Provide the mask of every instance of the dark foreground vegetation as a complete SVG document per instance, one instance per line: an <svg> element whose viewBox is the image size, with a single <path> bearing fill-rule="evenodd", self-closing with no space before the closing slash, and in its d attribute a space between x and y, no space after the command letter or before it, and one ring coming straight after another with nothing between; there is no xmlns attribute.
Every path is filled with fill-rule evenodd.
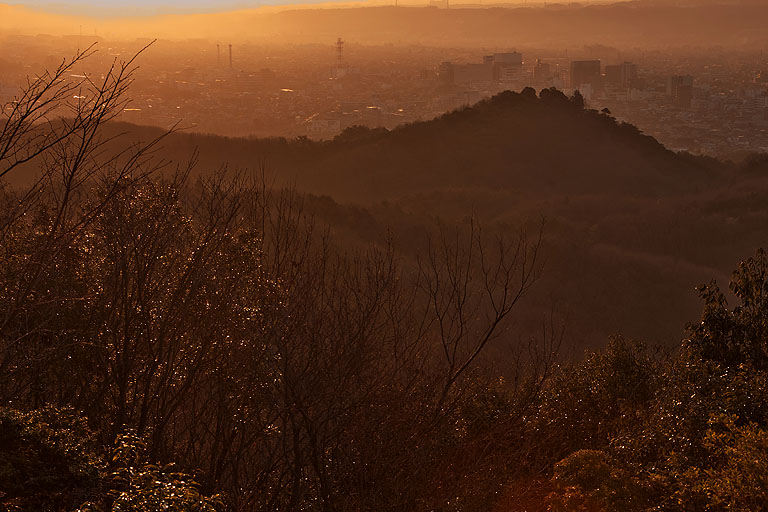
<svg viewBox="0 0 768 512"><path fill-rule="evenodd" d="M0 502L6 510L152 511L157 510L400 510L760 510L765 506L768 468L768 257L761 251L740 265L729 286L738 303L731 308L714 283L699 289L705 306L700 321L690 324L681 344L668 353L620 337L571 366L556 356L564 335L555 321L536 338L516 337L509 321L541 282L541 229L485 230L474 221L428 228L414 254L385 238L366 244L340 244L308 212L308 200L296 191L272 189L263 178L228 172L196 177L189 168L164 168L156 151L160 140L142 144L118 144L104 127L123 107L131 63L108 72L102 84L61 82L68 65L30 85L26 96L12 106L0 136L0 174L9 179L35 161L40 170L26 187L4 187L0 200ZM583 106L550 90L550 99L568 112L583 112ZM499 343L507 349L494 367L482 355ZM46 117L63 105L70 109L65 120L44 124ZM600 123L611 123L606 114L584 113ZM672 159L648 139L648 149Z"/></svg>

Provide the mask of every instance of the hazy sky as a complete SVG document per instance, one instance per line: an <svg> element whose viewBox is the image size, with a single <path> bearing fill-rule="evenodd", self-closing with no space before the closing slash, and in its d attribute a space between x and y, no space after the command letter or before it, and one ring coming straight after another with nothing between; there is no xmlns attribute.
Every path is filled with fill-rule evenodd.
<svg viewBox="0 0 768 512"><path fill-rule="evenodd" d="M44 9L45 11L66 14L117 15L147 14L189 12L209 12L229 10L234 8L255 7L262 5L279 5L291 3L315 3L321 0L74 0L70 2L58 0L4 0L0 0L1 3Z"/></svg>

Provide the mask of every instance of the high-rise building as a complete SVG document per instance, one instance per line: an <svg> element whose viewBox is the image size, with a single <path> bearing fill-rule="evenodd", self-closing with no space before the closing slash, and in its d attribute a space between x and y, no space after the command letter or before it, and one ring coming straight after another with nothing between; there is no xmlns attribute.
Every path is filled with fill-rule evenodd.
<svg viewBox="0 0 768 512"><path fill-rule="evenodd" d="M491 59L494 69L494 78L502 82L514 82L520 79L522 75L523 57L521 53L515 52L509 52L507 53L496 53L492 55Z"/></svg>
<svg viewBox="0 0 768 512"><path fill-rule="evenodd" d="M455 64L451 62L444 62L440 65L439 72L439 77L442 82L447 85L471 85L469 84L492 82L494 79L494 68L493 63L487 62L484 58L484 63Z"/></svg>
<svg viewBox="0 0 768 512"><path fill-rule="evenodd" d="M577 90L581 88L585 85L590 85L592 91L600 90L602 86L601 64L600 60L583 60L579 61L572 61L570 67L570 85L572 89Z"/></svg>
<svg viewBox="0 0 768 512"><path fill-rule="evenodd" d="M541 61L541 59L537 59L536 65L534 69L534 80L538 83L544 82L550 80L552 77L551 68L549 64Z"/></svg>
<svg viewBox="0 0 768 512"><path fill-rule="evenodd" d="M634 64L626 61L617 65L605 65L605 85L618 89L627 90L637 78L637 66Z"/></svg>
<svg viewBox="0 0 768 512"><path fill-rule="evenodd" d="M686 108L690 108L693 95L693 77L689 75L675 75L668 78L667 83L667 96L671 98L674 104L680 107Z"/></svg>
<svg viewBox="0 0 768 512"><path fill-rule="evenodd" d="M493 66L483 63L471 63L467 64L455 65L453 71L453 82L456 84L468 84L490 82L494 80Z"/></svg>
<svg viewBox="0 0 768 512"><path fill-rule="evenodd" d="M500 82L506 86L515 85L523 76L523 55L514 51L507 53L499 53L484 56L482 63L475 63L455 64L451 62L444 62L440 65L438 74L440 79L444 84L459 85L484 84L492 82Z"/></svg>

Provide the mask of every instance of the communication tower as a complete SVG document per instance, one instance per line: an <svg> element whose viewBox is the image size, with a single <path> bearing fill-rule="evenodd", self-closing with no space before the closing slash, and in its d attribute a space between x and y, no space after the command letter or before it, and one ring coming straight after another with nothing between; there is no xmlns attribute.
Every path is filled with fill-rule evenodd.
<svg viewBox="0 0 768 512"><path fill-rule="evenodd" d="M337 66L342 69L343 66L343 58L344 42L341 37L338 37L337 42L335 43L337 58Z"/></svg>

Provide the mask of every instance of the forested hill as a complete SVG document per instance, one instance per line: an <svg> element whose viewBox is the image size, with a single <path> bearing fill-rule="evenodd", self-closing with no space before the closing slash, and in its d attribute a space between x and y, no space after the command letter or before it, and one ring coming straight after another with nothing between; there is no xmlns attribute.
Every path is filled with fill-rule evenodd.
<svg viewBox="0 0 768 512"><path fill-rule="evenodd" d="M586 109L557 90L544 90L538 97L531 88L519 93L505 92L466 108L451 112L433 120L405 125L391 131L351 127L331 142L276 139L231 139L193 134L176 134L163 144L175 158L182 159L196 148L200 150L202 169L217 168L223 161L236 168L252 168L262 165L279 180L314 193L330 195L339 200L362 203L449 188L483 188L519 190L540 196L595 193L607 193L637 196L666 196L699 191L715 185L722 176L723 166L711 160L675 154L632 125L618 122L609 114Z"/></svg>
<svg viewBox="0 0 768 512"><path fill-rule="evenodd" d="M521 94L506 92L467 108L452 112L432 121L407 125L390 132L369 133L364 130L348 130L318 153L318 159L306 179L311 188L356 197L380 198L444 187L469 187L516 188L541 193L624 193L644 195L666 195L709 185L712 177L702 162L694 161L673 154L652 138L642 135L633 125L617 123L610 115L584 109L557 91L547 91L538 99L531 88Z"/></svg>

